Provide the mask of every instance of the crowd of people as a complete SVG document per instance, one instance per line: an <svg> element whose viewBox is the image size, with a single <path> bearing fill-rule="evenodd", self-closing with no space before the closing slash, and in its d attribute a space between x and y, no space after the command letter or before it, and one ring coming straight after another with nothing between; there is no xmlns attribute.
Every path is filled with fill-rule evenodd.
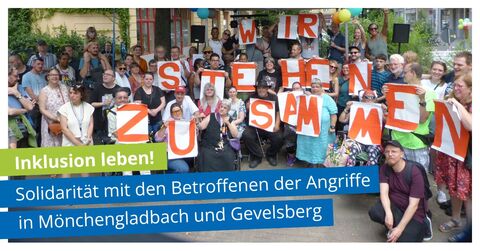
<svg viewBox="0 0 480 251"><path fill-rule="evenodd" d="M168 138L167 125L173 121L196 121L200 152L195 162L188 158L168 161L168 172L181 173L190 171L194 162L198 171L219 171L234 170L234 163L240 151L249 156L249 168L256 168L265 158L270 166L275 166L284 147L287 166L299 161L310 167L324 167L328 144L334 144L339 135L345 135L352 101L380 103L386 112L388 105L384 95L389 91L384 83L395 83L415 86L419 98L420 124L413 134L392 130L385 134L384 145L372 146L358 144L349 157L348 165L357 165L356 155L360 152L368 153L367 165L378 165L383 154L385 163L380 170L380 202L370 213L371 219L385 225L388 230L388 241L421 241L431 233L427 209L420 204L425 200L423 182L418 169L414 168L409 183L401 177L410 160L428 173L433 173L438 187L436 199L441 204L447 202L447 192L451 197L452 219L438 226L441 232L449 232L462 228L466 230L451 236L450 241L463 240L471 227L472 174L471 169L471 142L467 159L463 162L432 149L429 137L435 124L433 99L445 99L460 111L462 124L471 134L472 94L472 56L470 52L458 52L453 59L453 69L449 72L445 61L432 61L429 73L424 73L415 52L387 55L388 10L385 10L382 32L374 22L368 26L369 38L359 22L355 19L354 40L348 46L337 24L333 23L330 28L322 26L330 37L328 55L319 55L319 40L324 38L277 39L278 24L262 27L257 43L239 47L237 29L225 30L221 36L218 27L211 28L211 37L202 49L203 57L193 60L193 56L198 52L196 47L191 47L188 58L182 57L180 47L168 48L160 45L155 48L154 59L148 62L141 57L144 52L142 46L136 44L124 59L111 66L111 44L106 44L101 53L94 26L87 30L85 44L81 51L66 44L57 55L47 51L47 44L41 39L37 44L37 52L24 64L19 55L10 55L8 76L9 130L9 148L117 144L115 123L117 107L130 102L142 103L148 106L149 132L151 142L165 142ZM295 129L280 120L277 93L301 90L306 95L323 96L320 136L316 137L296 134ZM314 80L309 88L295 82L290 89L283 86L279 60L285 58L308 59L321 56L329 59L330 87L325 89L320 81ZM248 125L250 98L275 101L275 124L272 132ZM257 67L257 80L254 93L241 93L231 84L231 62L255 62ZM371 89L362 91L359 95L349 95L349 63L368 61L373 63ZM156 63L162 61L181 61L181 84L174 90L166 91L159 88ZM201 94L201 76L206 69L225 71L224 93L217 93L214 84L206 84ZM462 204L466 210L468 226L463 226L461 219ZM388 167L393 171L392 175L387 174ZM322 24L326 23L321 13Z"/></svg>

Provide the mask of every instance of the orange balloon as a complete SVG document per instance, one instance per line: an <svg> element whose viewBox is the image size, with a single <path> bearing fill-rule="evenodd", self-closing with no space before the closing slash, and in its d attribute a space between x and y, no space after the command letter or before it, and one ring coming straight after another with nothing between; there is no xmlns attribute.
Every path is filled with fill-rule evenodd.
<svg viewBox="0 0 480 251"><path fill-rule="evenodd" d="M333 15L332 20L332 22L336 24L340 24L341 23L339 17L339 12L335 12Z"/></svg>

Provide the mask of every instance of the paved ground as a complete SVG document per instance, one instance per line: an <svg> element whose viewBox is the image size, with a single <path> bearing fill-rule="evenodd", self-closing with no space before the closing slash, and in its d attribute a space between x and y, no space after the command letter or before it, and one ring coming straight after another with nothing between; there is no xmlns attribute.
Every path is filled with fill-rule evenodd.
<svg viewBox="0 0 480 251"><path fill-rule="evenodd" d="M285 197L273 198L278 200L299 199L328 198L333 198L334 204L334 227L328 227L294 228L280 229L247 230L237 231L213 231L178 233L106 236L67 238L38 239L22 240L20 241L35 241L42 242L46 241L75 242L192 242L381 242L385 241L385 232L383 227L370 221L367 213L369 208L374 204L378 197L377 195L367 194L362 195L309 196L293 197ZM433 238L430 242L446 242L449 235L438 231L438 226L449 219L447 215L438 207L433 198L430 201L430 207L433 214ZM277 169L286 168L284 159L279 159L279 165L276 167L271 167L265 160L257 169ZM253 171L248 166L248 160L243 160L241 167L241 171ZM216 200L221 202L240 201L251 201L254 199L230 200ZM181 203L205 203L205 201L185 201ZM301 163L296 163L293 168L303 168ZM268 198L256 199L258 200L272 200ZM150 203L143 203L140 205L153 205ZM432 187L432 191L436 192L436 188ZM178 202L171 202L167 204L174 204Z"/></svg>

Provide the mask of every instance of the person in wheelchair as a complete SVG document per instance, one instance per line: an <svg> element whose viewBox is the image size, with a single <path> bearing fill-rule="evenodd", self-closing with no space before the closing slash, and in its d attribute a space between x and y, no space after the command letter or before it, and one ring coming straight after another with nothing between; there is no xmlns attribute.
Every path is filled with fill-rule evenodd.
<svg viewBox="0 0 480 251"><path fill-rule="evenodd" d="M229 117L228 113L231 107L231 102L225 99L221 103L219 111L212 113L201 121L198 126L200 131L202 131L201 136L198 159L198 168L200 172L225 171L233 171L235 167L236 152L240 149L233 149L240 145L233 142L238 135L238 131L236 125L232 123L232 119Z"/></svg>
<svg viewBox="0 0 480 251"><path fill-rule="evenodd" d="M346 166L352 166L359 165L363 163L367 165L378 165L379 160L382 153L381 146L377 145L365 145L361 143L355 141L350 147L349 155L347 161ZM359 91L359 98L361 102L370 103L375 103L377 96L376 92L372 90L368 89ZM349 101L346 103L346 107L339 116L339 121L345 124L349 122L350 114L349 116L350 111L353 101ZM387 107L383 103L382 106L385 115ZM348 129L344 130L348 132ZM348 125L344 126L347 127Z"/></svg>

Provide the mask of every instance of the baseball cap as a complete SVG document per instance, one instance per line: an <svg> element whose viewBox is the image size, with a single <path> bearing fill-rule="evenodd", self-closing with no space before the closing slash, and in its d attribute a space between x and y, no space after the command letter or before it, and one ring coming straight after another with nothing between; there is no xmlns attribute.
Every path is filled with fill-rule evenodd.
<svg viewBox="0 0 480 251"><path fill-rule="evenodd" d="M185 87L181 86L178 86L177 88L176 86L175 93L181 93L185 94L186 92L186 91Z"/></svg>
<svg viewBox="0 0 480 251"><path fill-rule="evenodd" d="M44 41L46 40L40 39L37 41L37 45L40 46L45 46L48 44Z"/></svg>
<svg viewBox="0 0 480 251"><path fill-rule="evenodd" d="M403 152L404 152L404 148L403 147L398 141L394 140L389 140L391 141L387 141L384 145L384 149L385 148L390 145L391 146L398 148Z"/></svg>

